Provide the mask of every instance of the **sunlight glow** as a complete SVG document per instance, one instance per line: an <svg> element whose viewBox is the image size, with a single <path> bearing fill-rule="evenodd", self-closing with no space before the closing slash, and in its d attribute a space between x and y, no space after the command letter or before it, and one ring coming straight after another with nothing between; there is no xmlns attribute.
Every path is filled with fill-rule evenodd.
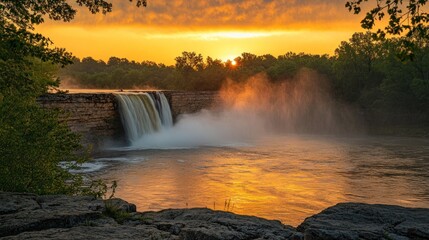
<svg viewBox="0 0 429 240"><path fill-rule="evenodd" d="M293 35L295 32L285 31L274 31L270 32L270 31L266 32L260 31L218 31L214 32L206 31L199 32L195 32L175 33L169 33L165 34L161 33L155 34L147 34L145 37L148 39L154 39L177 38L182 38L200 40L210 41L214 41L224 39L243 39L262 38L275 36L286 35Z"/></svg>
<svg viewBox="0 0 429 240"><path fill-rule="evenodd" d="M269 53L276 57L290 51L297 52L305 52L315 54L332 54L341 41L348 38L354 32L340 31L280 31L246 30L221 30L217 32L213 30L199 31L170 31L136 27L98 28L89 28L74 26L57 26L42 25L36 29L47 36L59 47L64 47L79 58L90 56L96 59L108 60L111 56L122 57L137 61L148 60L168 64L175 64L174 59L184 51L193 51L207 57L218 58L225 62L229 59L231 61L244 52L260 55Z"/></svg>

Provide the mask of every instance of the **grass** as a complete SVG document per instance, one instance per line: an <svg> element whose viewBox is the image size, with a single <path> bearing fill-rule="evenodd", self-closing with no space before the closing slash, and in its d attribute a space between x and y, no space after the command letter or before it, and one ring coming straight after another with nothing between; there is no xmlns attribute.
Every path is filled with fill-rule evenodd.
<svg viewBox="0 0 429 240"><path fill-rule="evenodd" d="M117 223L122 224L127 220L133 219L132 218L131 214L127 212L122 210L118 207L112 204L106 203L105 206L105 210L103 211L103 215L114 219Z"/></svg>

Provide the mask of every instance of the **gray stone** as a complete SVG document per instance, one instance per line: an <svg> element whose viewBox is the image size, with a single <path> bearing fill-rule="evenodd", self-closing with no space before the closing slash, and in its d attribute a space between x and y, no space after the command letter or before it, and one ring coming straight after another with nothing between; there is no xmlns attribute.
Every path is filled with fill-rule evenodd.
<svg viewBox="0 0 429 240"><path fill-rule="evenodd" d="M68 239L81 240L96 239L116 239L120 240L125 239L130 239L171 240L179 239L180 238L167 232L161 231L152 226L140 225L142 226L133 227L120 225L118 226L101 227L85 226L81 226L70 228L57 228L34 232L24 232L20 234L3 238L4 240L9 239Z"/></svg>
<svg viewBox="0 0 429 240"><path fill-rule="evenodd" d="M256 217L239 215L227 212L217 211L203 208L201 209L177 209L165 210L158 212L149 212L143 213L143 218L151 219L151 223L161 229L174 233L178 233L181 239L267 239L289 239L295 232L295 228L281 224L279 221L268 220Z"/></svg>
<svg viewBox="0 0 429 240"><path fill-rule="evenodd" d="M37 196L33 194L17 193L7 193L0 192L0 215L6 214L10 214L26 210L32 210L40 208L39 204L37 203L36 198Z"/></svg>
<svg viewBox="0 0 429 240"><path fill-rule="evenodd" d="M0 191L0 198L1 202L0 206L3 206L4 210L0 214L0 237L16 234L27 231L37 231L52 228L71 227L86 221L99 218L104 208L104 204L102 200L97 200L90 197L78 197L58 195L59 196L44 196L36 197L35 195L27 194L4 193Z"/></svg>
<svg viewBox="0 0 429 240"><path fill-rule="evenodd" d="M304 234L305 239L363 239L429 239L429 209L407 208L398 206L355 203L340 203L323 211L320 213L306 219L297 229Z"/></svg>
<svg viewBox="0 0 429 240"><path fill-rule="evenodd" d="M170 209L157 212L136 212L135 205L120 199L101 200L90 197L57 195L49 196L39 196L32 194L4 193L0 191L0 239L155 239L190 240L205 239L209 240L272 239L310 240L317 239L378 239L401 240L414 239L418 240L429 239L429 209L417 209L394 206L351 203L338 204L308 218L296 229L277 221L213 210L203 208L197 209ZM106 210L110 207L110 215Z"/></svg>

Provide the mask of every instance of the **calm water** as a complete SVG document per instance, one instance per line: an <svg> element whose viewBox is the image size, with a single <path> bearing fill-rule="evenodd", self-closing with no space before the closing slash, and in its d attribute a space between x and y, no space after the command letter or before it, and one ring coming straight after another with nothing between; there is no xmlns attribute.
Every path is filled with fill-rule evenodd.
<svg viewBox="0 0 429 240"><path fill-rule="evenodd" d="M284 223L296 226L307 217L337 203L348 201L374 203L394 204L412 207L429 207L429 139L393 138L341 138L314 136L269 137L228 147L207 147L188 149L164 150L129 150L123 149L109 150L97 157L92 168L97 170L91 174L110 180L118 180L117 196L136 204L139 211L156 210L167 208L205 207L280 220Z"/></svg>

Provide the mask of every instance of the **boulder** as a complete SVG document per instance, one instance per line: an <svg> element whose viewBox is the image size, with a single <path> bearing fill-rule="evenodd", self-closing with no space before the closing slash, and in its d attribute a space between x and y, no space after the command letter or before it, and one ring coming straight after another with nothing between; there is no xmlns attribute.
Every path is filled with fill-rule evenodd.
<svg viewBox="0 0 429 240"><path fill-rule="evenodd" d="M98 200L91 197L55 195L56 196L38 196L31 194L26 194L8 193L0 192L0 237L12 235L28 231L37 231L52 228L65 228L75 226L83 222L99 218L102 214L104 208L104 204L102 200Z"/></svg>
<svg viewBox="0 0 429 240"><path fill-rule="evenodd" d="M17 235L0 238L3 240L40 239L38 240L51 239L57 239L66 240L70 239L77 240L81 240L96 239L105 240L140 239L163 240L178 240L179 238L167 232L159 230L152 226L142 225L133 227L122 225L112 225L110 226L80 226L69 228L55 228L39 231L24 232Z"/></svg>
<svg viewBox="0 0 429 240"><path fill-rule="evenodd" d="M376 239L395 239L399 240L414 239L429 239L429 209L409 208L389 205L354 203L340 203L306 219L302 224L298 226L297 230L303 233L306 240L319 239L333 240Z"/></svg>
<svg viewBox="0 0 429 240"><path fill-rule="evenodd" d="M272 220L267 220L262 218L250 216L246 216L220 211L215 211L204 208L195 209L175 209L165 210L158 212L146 212L141 215L145 219L149 219L150 223L160 229L179 235L180 239L257 239L289 239L295 234L295 230L292 226L283 225L280 221Z"/></svg>

